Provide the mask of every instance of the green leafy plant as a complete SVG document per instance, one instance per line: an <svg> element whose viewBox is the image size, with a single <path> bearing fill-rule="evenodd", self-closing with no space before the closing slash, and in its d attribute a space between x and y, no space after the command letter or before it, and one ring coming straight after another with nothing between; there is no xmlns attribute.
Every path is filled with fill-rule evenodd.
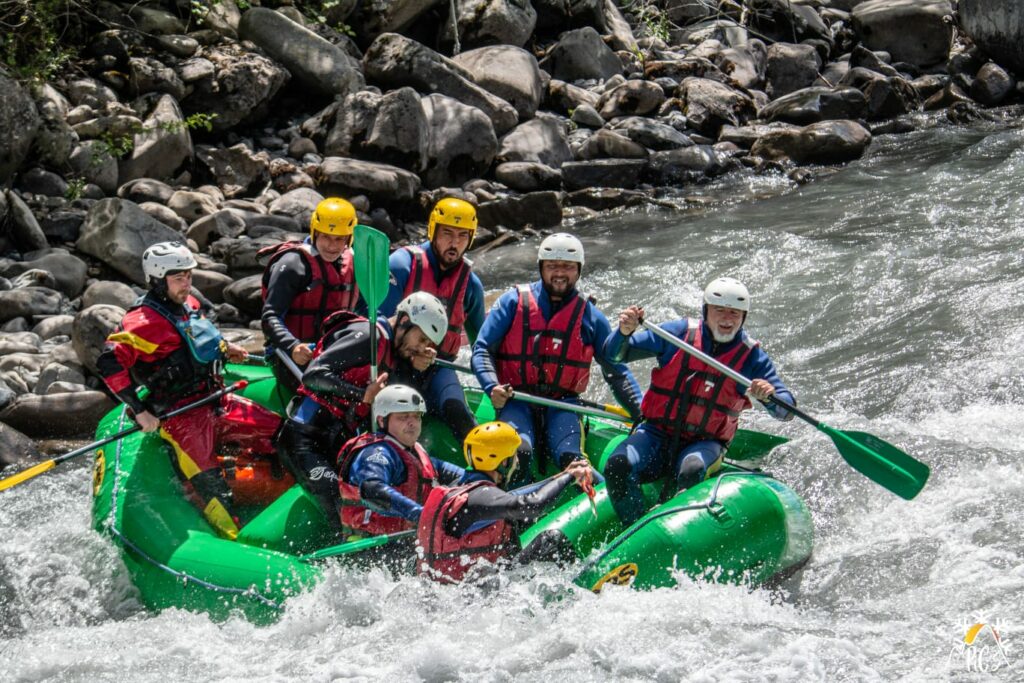
<svg viewBox="0 0 1024 683"><path fill-rule="evenodd" d="M23 80L45 80L57 73L77 54L76 44L87 34L83 19L90 15L93 2L66 0L0 0L0 58L15 78Z"/></svg>

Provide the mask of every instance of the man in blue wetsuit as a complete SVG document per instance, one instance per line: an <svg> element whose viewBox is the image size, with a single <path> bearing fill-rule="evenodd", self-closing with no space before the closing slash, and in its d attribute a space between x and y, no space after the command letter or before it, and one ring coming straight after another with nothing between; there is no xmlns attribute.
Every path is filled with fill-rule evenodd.
<svg viewBox="0 0 1024 683"><path fill-rule="evenodd" d="M740 411L752 407L750 397L764 403L771 394L795 405L793 396L780 379L770 358L742 327L750 308L750 296L745 285L732 278L717 278L704 291L703 320L685 319L666 323L661 327L753 381L746 391L733 380L646 330L635 334L644 309L633 305L620 313L618 330L607 339L606 352L612 360L628 362L655 356L659 365L652 371L651 384L641 404L643 421L609 458L604 470L612 503L623 524L629 526L646 512L640 485L668 476L666 491L679 491L700 482L720 467L723 454L737 430ZM764 404L768 411L779 420L791 420L793 415L775 404Z"/></svg>
<svg viewBox="0 0 1024 683"><path fill-rule="evenodd" d="M423 504L432 489L438 485L456 486L483 477L479 473L469 474L461 467L430 457L418 442L426 409L424 400L416 390L404 385L391 385L382 389L373 400L372 413L376 431L355 437L344 444L338 454L338 479L341 502L340 514L343 531L349 538L386 534L414 528L419 519Z"/></svg>
<svg viewBox="0 0 1024 683"><path fill-rule="evenodd" d="M472 367L482 388L490 397L500 420L512 424L523 438L520 471L529 478L529 462L539 437L560 470L581 457L582 431L578 414L568 410L537 407L512 398L514 390L572 403L583 393L589 382L591 361L596 359L617 400L634 415L639 415L640 389L630 371L622 364L611 361L603 351L605 340L612 333L607 319L576 287L584 262L583 246L577 238L564 232L548 236L540 246L538 258L540 280L528 285L521 285L502 295L494 305L473 348Z"/></svg>
<svg viewBox="0 0 1024 683"><path fill-rule="evenodd" d="M440 299L448 312L449 324L445 339L439 344L438 357L449 361L455 358L462 343L462 334L464 329L471 343L475 340L484 320L484 291L478 276L472 272L472 263L463 256L471 244L477 227L476 211L472 204L460 199L448 197L440 200L430 214L427 229L428 240L424 243L395 250L389 260L391 284L388 296L380 307L382 315L392 315L398 303L405 297L417 291L425 291ZM431 412L450 427L457 441L461 442L477 422L466 404L464 394L454 370L433 365L422 375L399 379L423 388Z"/></svg>

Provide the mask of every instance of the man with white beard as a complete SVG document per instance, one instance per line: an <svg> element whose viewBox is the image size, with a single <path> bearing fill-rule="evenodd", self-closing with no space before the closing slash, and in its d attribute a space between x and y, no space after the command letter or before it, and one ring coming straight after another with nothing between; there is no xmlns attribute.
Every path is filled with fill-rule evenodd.
<svg viewBox="0 0 1024 683"><path fill-rule="evenodd" d="M752 406L751 397L764 403L771 394L795 405L794 398L778 376L771 359L742 328L751 304L747 287L733 278L724 277L713 280L704 291L703 320L683 319L662 324L662 328L753 381L746 392L735 381L646 330L635 334L644 313L640 306L630 306L619 314L619 329L606 339L605 354L612 362L630 362L655 356L658 362L641 405L643 419L635 431L619 445L607 461L604 472L613 506L624 525L630 526L646 512L640 485L666 477L666 494L681 490L700 482L720 467L723 454L736 432L740 412ZM773 403L765 406L778 420L790 420L794 415Z"/></svg>

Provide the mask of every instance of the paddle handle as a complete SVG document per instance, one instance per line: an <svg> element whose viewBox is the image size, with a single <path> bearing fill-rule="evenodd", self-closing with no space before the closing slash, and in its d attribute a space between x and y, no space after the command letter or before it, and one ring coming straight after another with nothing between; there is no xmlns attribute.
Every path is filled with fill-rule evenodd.
<svg viewBox="0 0 1024 683"><path fill-rule="evenodd" d="M301 556L300 560L306 562L359 552L386 545L392 541L413 536L417 533L417 529L409 529L389 534L374 536L325 548L309 554Z"/></svg>
<svg viewBox="0 0 1024 683"><path fill-rule="evenodd" d="M601 404L583 399L578 399L581 405L573 404L555 400L536 397L516 391L514 397L529 403L562 409L568 409L588 415L625 422L633 422L632 417L623 409L617 406L606 404ZM439 366L470 374L474 374L470 367L441 359L435 359L434 363Z"/></svg>
<svg viewBox="0 0 1024 683"><path fill-rule="evenodd" d="M676 336L665 330L656 324L642 319L640 323L656 336L684 351L724 374L746 388L751 386L753 381ZM772 394L767 397L768 401L785 409L816 427L820 426L819 421L800 410L790 403Z"/></svg>
<svg viewBox="0 0 1024 683"><path fill-rule="evenodd" d="M301 383L303 372L289 355L281 349L275 347L274 352L275 354L288 369L296 379Z"/></svg>

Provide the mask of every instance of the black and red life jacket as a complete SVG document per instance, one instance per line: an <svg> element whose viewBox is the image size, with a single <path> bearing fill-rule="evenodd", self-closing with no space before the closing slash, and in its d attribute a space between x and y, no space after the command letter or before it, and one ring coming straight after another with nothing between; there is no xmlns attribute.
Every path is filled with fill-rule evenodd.
<svg viewBox="0 0 1024 683"><path fill-rule="evenodd" d="M296 252L302 254L312 277L305 291L296 296L289 306L283 322L290 332L302 343L316 342L322 335L322 324L328 315L338 310L354 310L358 302L359 293L355 280L353 252L347 248L341 257L340 268L326 262L318 255L314 255L312 247L309 243L292 241L266 247L257 252L259 257L270 256L262 279L262 298L266 301L271 270L276 262L287 253Z"/></svg>
<svg viewBox="0 0 1024 683"><path fill-rule="evenodd" d="M644 420L651 425L678 438L682 444L705 439L715 439L727 445L736 433L740 413L752 405L748 398L740 393L739 385L733 380L679 349L666 365L652 370L650 386L642 400L641 409ZM713 357L738 373L752 351L760 344L744 335L743 341L724 353ZM701 350L703 328L701 320L689 319L685 342Z"/></svg>
<svg viewBox="0 0 1024 683"><path fill-rule="evenodd" d="M407 473L405 481L391 486L400 494L412 500L422 503L436 486L436 472L427 452L417 443L412 451L403 446L391 436L378 432L357 435L343 444L338 454L338 476L341 502L340 515L343 528L347 534L376 535L392 533L412 528L413 524L402 518L384 515L372 511L363 504L358 487L348 482L349 473L353 461L364 448L383 442L402 459Z"/></svg>
<svg viewBox="0 0 1024 683"><path fill-rule="evenodd" d="M370 323L367 319L346 309L332 314L324 321L323 327L324 333L317 343L313 353L314 360L323 353L325 340L330 340L335 332L344 327L362 323ZM312 400L329 411L337 418L350 421L353 415L354 403L339 396L315 393L304 386L299 386L297 393ZM378 321L377 326L377 352L378 374L392 371L394 367L393 342L388 328ZM340 379L355 386L366 387L370 385L370 364L348 368L341 372ZM356 431L357 425L352 424L349 431Z"/></svg>
<svg viewBox="0 0 1024 683"><path fill-rule="evenodd" d="M438 349L438 355L443 359L451 360L457 355L462 342L462 335L466 317L464 301L472 270L472 262L464 257L453 272L446 273L440 284L436 281L426 250L419 246L405 246L411 257L410 270L403 297L417 291L423 291L434 295L444 304L448 317L448 330Z"/></svg>
<svg viewBox="0 0 1024 683"><path fill-rule="evenodd" d="M541 309L529 285L518 285L519 300L515 316L495 355L496 369L499 382L530 393L557 398L584 393L589 381L591 364L594 354L594 347L584 343L582 337L582 322L588 301L577 292L548 320L544 319Z"/></svg>
<svg viewBox="0 0 1024 683"><path fill-rule="evenodd" d="M470 491L476 488L496 485L489 481L479 481L453 488L437 487L430 491L424 504L417 530L418 559L417 572L444 583L453 583L461 581L469 570L482 561L493 563L507 556L512 546L514 537L511 525L506 520L497 520L483 528L460 537L452 536L445 531L445 526L466 504Z"/></svg>

